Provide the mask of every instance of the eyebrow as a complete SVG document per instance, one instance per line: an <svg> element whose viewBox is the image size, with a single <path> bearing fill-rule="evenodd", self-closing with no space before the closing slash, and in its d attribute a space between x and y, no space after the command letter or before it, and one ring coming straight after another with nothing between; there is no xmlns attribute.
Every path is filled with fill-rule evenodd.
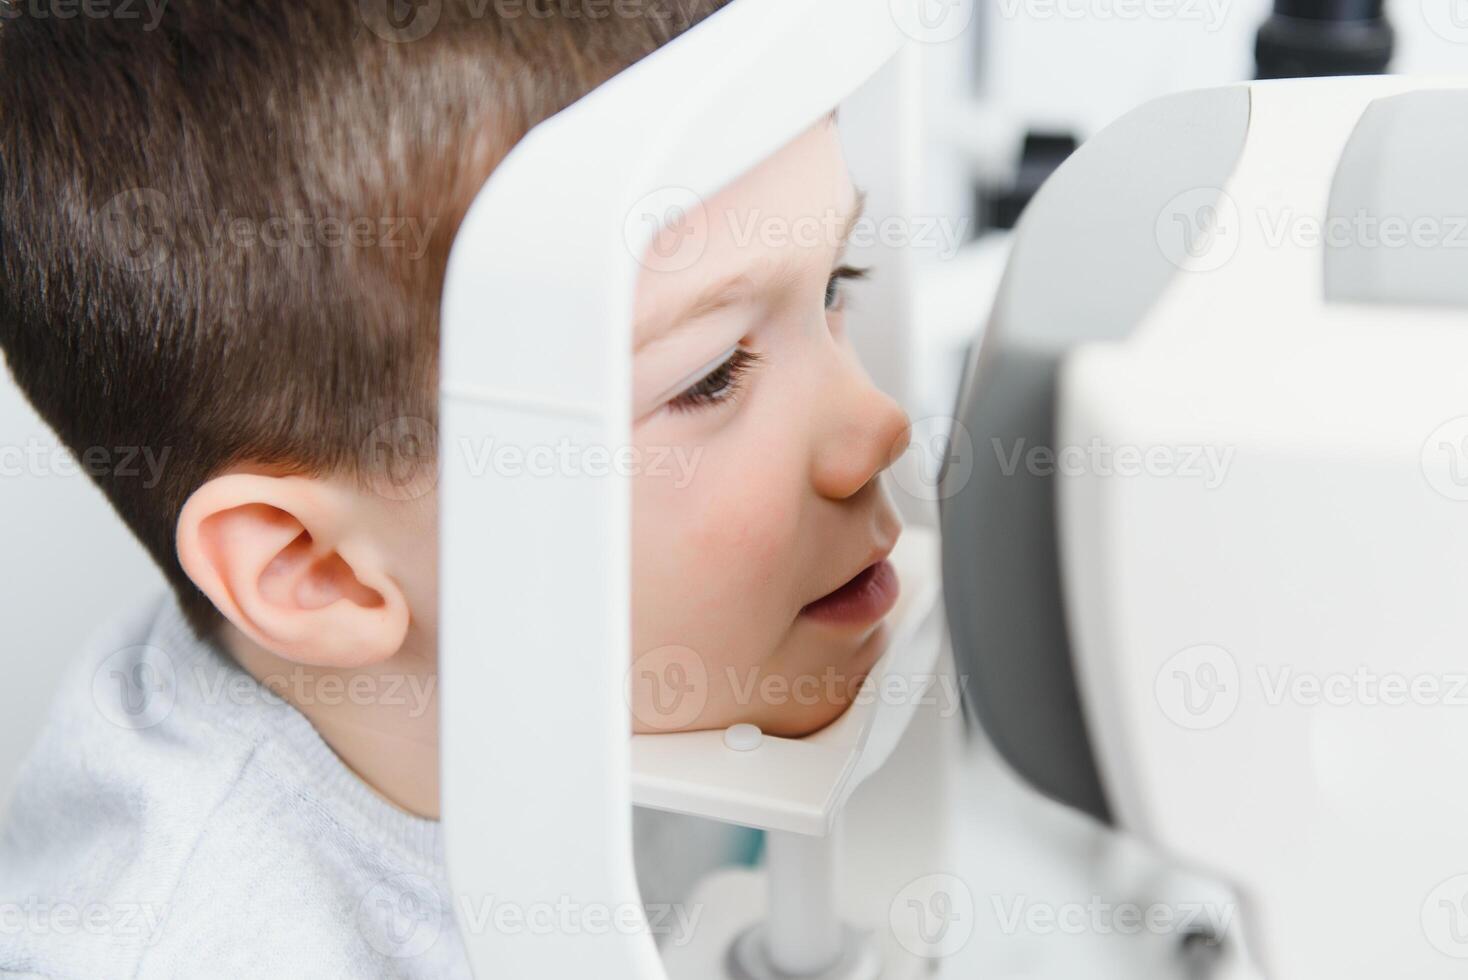
<svg viewBox="0 0 1468 980"><path fill-rule="evenodd" d="M642 322L634 324L634 337L643 334L643 339L635 344L634 354L656 340L668 336L690 323L738 304L747 298L755 284L747 272L739 272L711 285L669 317L657 319L663 324ZM799 254L789 254L771 272L769 285L775 291L787 289L799 281L804 270ZM856 188L853 207L840 233L838 241L838 263L857 224L864 215L867 198L866 190Z"/></svg>

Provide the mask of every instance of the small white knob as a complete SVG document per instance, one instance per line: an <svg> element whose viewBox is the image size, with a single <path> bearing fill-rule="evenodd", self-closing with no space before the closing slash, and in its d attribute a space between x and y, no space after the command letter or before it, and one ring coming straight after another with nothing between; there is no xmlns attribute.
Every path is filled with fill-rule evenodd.
<svg viewBox="0 0 1468 980"><path fill-rule="evenodd" d="M754 724L746 723L738 723L726 729L724 736L725 746L736 751L750 751L759 747L762 742L763 735L761 729Z"/></svg>

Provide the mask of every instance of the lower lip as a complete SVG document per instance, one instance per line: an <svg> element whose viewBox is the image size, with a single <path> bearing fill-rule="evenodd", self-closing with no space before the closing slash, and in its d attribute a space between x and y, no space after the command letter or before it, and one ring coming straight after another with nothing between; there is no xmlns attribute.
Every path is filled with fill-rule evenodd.
<svg viewBox="0 0 1468 980"><path fill-rule="evenodd" d="M891 563L885 559L869 566L848 583L837 590L809 604L802 609L801 615L822 622L847 625L871 623L886 615L895 606L900 589L898 577Z"/></svg>

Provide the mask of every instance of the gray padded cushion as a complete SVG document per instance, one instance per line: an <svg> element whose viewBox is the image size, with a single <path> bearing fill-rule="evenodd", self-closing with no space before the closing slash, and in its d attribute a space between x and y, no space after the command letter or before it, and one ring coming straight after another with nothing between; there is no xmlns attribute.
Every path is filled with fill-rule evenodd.
<svg viewBox="0 0 1468 980"><path fill-rule="evenodd" d="M1155 231L1159 217L1177 195L1222 187L1240 157L1250 117L1247 86L1177 94L1145 104L1098 134L1061 165L1032 201L1016 229L1015 246L983 343L970 359L957 403L955 434L940 484L945 599L958 666L970 704L1002 756L1023 777L1049 796L1109 821L1110 813L1082 715L1062 603L1052 478L1020 467L1007 476L1001 461L1017 447L1052 446L1057 369L1069 346L1081 341L1123 338L1143 319L1178 268L1163 252Z"/></svg>
<svg viewBox="0 0 1468 980"><path fill-rule="evenodd" d="M1376 100L1369 105L1351 135L1334 175L1329 203L1325 257L1325 296L1328 301L1468 306L1468 89L1419 90Z"/></svg>

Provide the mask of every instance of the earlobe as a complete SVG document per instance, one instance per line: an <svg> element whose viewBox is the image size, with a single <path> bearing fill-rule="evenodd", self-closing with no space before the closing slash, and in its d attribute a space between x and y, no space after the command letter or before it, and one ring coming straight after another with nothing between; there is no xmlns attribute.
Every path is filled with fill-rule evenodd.
<svg viewBox="0 0 1468 980"><path fill-rule="evenodd" d="M175 537L181 567L229 621L257 644L280 657L305 665L350 668L385 661L401 649L411 619L406 599L385 561L386 550L373 540L373 523L364 516L349 486L311 477L232 473L213 478L193 493L181 511Z"/></svg>

